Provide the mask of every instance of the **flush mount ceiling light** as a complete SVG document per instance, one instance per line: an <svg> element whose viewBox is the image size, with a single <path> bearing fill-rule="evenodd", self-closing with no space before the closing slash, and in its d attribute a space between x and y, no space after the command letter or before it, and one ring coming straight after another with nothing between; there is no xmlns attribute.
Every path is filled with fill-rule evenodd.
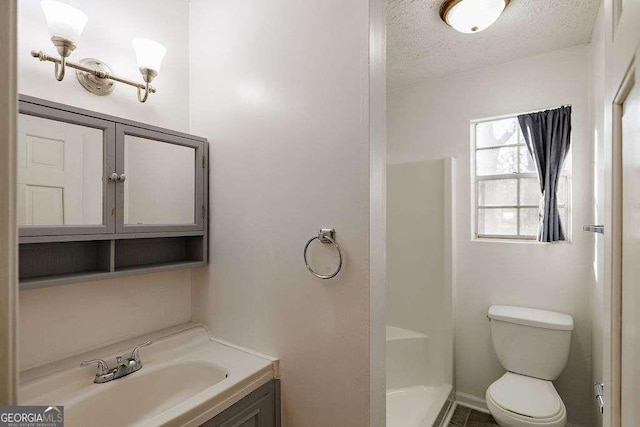
<svg viewBox="0 0 640 427"><path fill-rule="evenodd" d="M442 5L440 9L440 16L443 21L456 30L463 33L477 33L491 26L500 16L511 0L447 0Z"/></svg>
<svg viewBox="0 0 640 427"><path fill-rule="evenodd" d="M144 83L137 82L114 75L109 67L102 61L90 58L86 58L77 63L66 61L75 48L88 21L88 17L82 12L64 3L53 0L43 0L41 5L45 15L51 39L59 54L60 58L50 56L41 51L32 51L31 55L41 61L49 61L55 63L55 77L59 82L64 79L66 67L77 69L76 76L81 85L88 91L97 95L108 95L113 91L115 82L123 83L137 88L138 100L143 103L147 100L149 93L155 93L156 89L150 86L150 82L158 75L162 61L167 49L162 45L154 41L146 39L136 39L132 41L133 46L136 53L138 66L143 78Z"/></svg>

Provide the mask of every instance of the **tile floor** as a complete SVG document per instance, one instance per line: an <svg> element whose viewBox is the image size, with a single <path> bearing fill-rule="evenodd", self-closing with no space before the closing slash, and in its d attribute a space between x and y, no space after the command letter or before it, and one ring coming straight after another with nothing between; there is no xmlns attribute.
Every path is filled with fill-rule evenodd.
<svg viewBox="0 0 640 427"><path fill-rule="evenodd" d="M449 427L493 427L498 425L491 415L489 414L474 410L464 406L458 405L450 421Z"/></svg>

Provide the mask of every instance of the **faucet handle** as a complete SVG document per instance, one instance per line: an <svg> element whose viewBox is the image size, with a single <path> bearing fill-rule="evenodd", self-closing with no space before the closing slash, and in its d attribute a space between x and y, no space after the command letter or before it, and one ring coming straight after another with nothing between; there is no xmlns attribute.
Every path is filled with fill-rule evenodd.
<svg viewBox="0 0 640 427"><path fill-rule="evenodd" d="M92 359L94 360L89 360L81 362L80 366L85 366L93 364L97 364L98 366L96 375L105 375L109 370L108 364L103 360L101 359Z"/></svg>
<svg viewBox="0 0 640 427"><path fill-rule="evenodd" d="M135 360L136 362L140 362L139 354L139 350L143 347L149 346L149 345L153 342L149 340L142 343L133 349L131 356L131 359Z"/></svg>

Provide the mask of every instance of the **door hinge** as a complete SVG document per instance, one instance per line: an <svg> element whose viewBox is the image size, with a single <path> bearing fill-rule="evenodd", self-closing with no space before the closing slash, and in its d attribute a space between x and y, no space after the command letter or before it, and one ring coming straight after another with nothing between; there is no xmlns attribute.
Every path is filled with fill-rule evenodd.
<svg viewBox="0 0 640 427"><path fill-rule="evenodd" d="M204 156L202 158L202 168L206 168L207 166L207 158L208 157Z"/></svg>
<svg viewBox="0 0 640 427"><path fill-rule="evenodd" d="M202 218L205 218L206 214L206 210L204 204L202 207Z"/></svg>
<svg viewBox="0 0 640 427"><path fill-rule="evenodd" d="M594 386L595 397L597 402L599 406L600 413L603 414L604 412L604 385L601 383L595 383Z"/></svg>

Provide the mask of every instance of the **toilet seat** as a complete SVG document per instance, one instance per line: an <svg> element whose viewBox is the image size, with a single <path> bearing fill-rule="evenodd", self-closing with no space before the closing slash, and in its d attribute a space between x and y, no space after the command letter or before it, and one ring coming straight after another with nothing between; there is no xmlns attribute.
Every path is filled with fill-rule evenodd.
<svg viewBox="0 0 640 427"><path fill-rule="evenodd" d="M552 382L508 372L491 385L486 392L487 404L492 414L501 426L512 427L527 427L531 426L542 427L561 427L566 425L566 409Z"/></svg>

